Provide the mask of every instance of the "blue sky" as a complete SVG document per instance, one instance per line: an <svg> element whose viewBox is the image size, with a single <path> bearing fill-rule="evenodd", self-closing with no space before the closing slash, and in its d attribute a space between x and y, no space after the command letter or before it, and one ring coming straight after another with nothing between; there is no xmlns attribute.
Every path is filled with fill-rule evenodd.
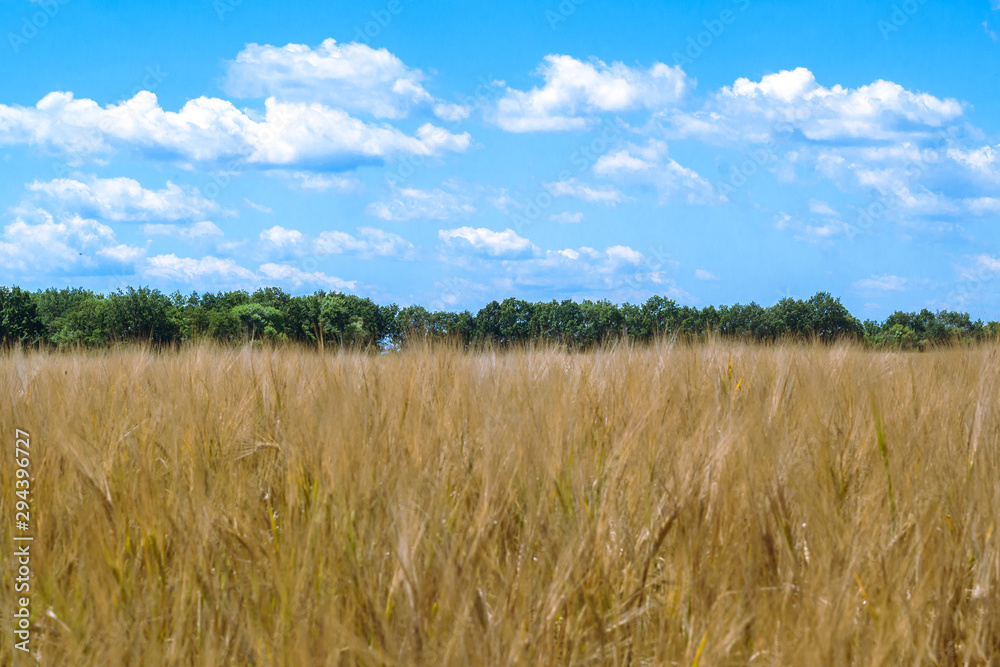
<svg viewBox="0 0 1000 667"><path fill-rule="evenodd" d="M0 282L32 288L78 284L102 291L138 284L185 292L277 285L297 294L334 288L397 303L473 311L492 299L604 299L637 302L659 293L689 305L775 301L829 290L860 316L881 319L896 309L960 309L989 320L1000 317L1000 8L989 0L813 3L730 0L700 3L581 0L474 4L396 0L345 3L200 0L135 3L76 0L7 0L0 9Z"/></svg>

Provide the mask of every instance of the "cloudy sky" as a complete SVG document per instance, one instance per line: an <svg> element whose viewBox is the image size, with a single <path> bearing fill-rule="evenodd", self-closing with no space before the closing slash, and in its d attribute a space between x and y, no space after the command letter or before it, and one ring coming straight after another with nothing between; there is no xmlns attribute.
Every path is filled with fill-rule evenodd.
<svg viewBox="0 0 1000 667"><path fill-rule="evenodd" d="M135 3L89 0L5 0L0 12L0 282L30 288L78 285L107 292L125 284L198 291L278 285L294 293L344 289L385 302L475 310L492 299L606 298L637 303L657 293L690 305L759 302L831 291L860 316L882 319L896 309L955 308L989 319L1000 319L1000 12L997 0L809 3L754 0L625 3L602 0L503 2L180 0Z"/></svg>

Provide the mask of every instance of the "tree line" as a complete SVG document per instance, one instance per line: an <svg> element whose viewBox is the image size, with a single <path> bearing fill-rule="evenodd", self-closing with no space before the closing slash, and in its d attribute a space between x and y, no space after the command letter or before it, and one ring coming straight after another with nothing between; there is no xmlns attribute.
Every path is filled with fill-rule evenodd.
<svg viewBox="0 0 1000 667"><path fill-rule="evenodd" d="M54 347L95 347L136 340L167 346L206 339L233 343L258 340L396 350L416 341L447 339L464 346L504 346L534 342L557 343L573 349L584 349L623 337L642 342L663 336L698 338L708 334L763 341L786 339L853 339L877 347L922 349L935 344L1000 339L1000 322L972 321L968 314L950 311L895 312L882 322L856 319L838 299L823 291L806 300L786 298L767 308L756 304L695 308L655 295L643 303L618 305L606 300L530 302L514 298L491 302L477 312L429 311L421 306L382 305L354 294L318 291L309 295L293 296L276 287L185 295L178 291L168 295L156 289L126 287L105 295L78 287L32 291L0 286L0 340L5 345L36 345Z"/></svg>

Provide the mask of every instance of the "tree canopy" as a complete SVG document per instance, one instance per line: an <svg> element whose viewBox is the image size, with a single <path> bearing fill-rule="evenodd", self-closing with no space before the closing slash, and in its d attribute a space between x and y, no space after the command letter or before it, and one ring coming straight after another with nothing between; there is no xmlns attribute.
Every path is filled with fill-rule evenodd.
<svg viewBox="0 0 1000 667"><path fill-rule="evenodd" d="M876 347L922 349L937 344L1000 338L1000 322L973 321L968 314L949 311L894 312L882 322L857 320L838 299L823 291L806 300L784 298L768 308L755 303L696 308L656 295L640 304L617 304L604 300L530 302L513 297L488 303L476 313L428 310L420 305L382 305L350 293L320 291L310 295L291 295L276 287L187 295L175 292L169 296L149 287L123 288L106 295L79 288L47 289L34 292L0 286L0 342L6 345L97 346L135 341L164 345L203 339L231 342L263 340L384 350L402 348L419 341L450 340L462 346L511 346L537 342L560 344L572 349L585 349L621 338L646 342L665 335L692 339L709 335L760 341L854 339Z"/></svg>

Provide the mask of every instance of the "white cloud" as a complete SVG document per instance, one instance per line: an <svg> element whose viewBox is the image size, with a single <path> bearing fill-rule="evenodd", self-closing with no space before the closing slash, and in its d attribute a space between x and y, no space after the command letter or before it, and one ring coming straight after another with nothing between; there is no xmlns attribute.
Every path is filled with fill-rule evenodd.
<svg viewBox="0 0 1000 667"><path fill-rule="evenodd" d="M415 249L413 244L400 236L373 227L360 227L357 237L342 231L323 231L313 242L313 246L319 254L340 254L351 253L366 256L406 256Z"/></svg>
<svg viewBox="0 0 1000 667"><path fill-rule="evenodd" d="M796 240L814 243L829 243L836 237L849 234L851 227L846 223L839 220L832 220L822 225L805 225L802 229L802 233L793 236Z"/></svg>
<svg viewBox="0 0 1000 667"><path fill-rule="evenodd" d="M615 178L618 182L650 185L658 191L661 202L681 198L689 204L705 204L717 201L712 185L693 170L682 166L667 156L667 146L663 141L650 140L646 146L631 145L614 153L601 156L594 165L594 172L599 175Z"/></svg>
<svg viewBox="0 0 1000 667"><path fill-rule="evenodd" d="M100 222L75 215L55 218L46 211L39 209L32 212L36 220L26 220L20 217L4 228L0 248L0 265L8 275L15 273L20 279L28 276L97 274L106 275L132 271L134 265L145 253L144 249L119 243L112 228Z"/></svg>
<svg viewBox="0 0 1000 667"><path fill-rule="evenodd" d="M531 250L533 246L529 240L520 236L510 228L506 229L502 232L495 232L486 228L474 228L466 226L455 229L439 231L439 238L447 244L453 246L470 246L493 257L523 255Z"/></svg>
<svg viewBox="0 0 1000 667"><path fill-rule="evenodd" d="M946 153L947 157L968 169L971 173L995 183L1000 182L1000 152L993 146L988 145L975 148L966 149L956 146L949 147Z"/></svg>
<svg viewBox="0 0 1000 667"><path fill-rule="evenodd" d="M357 285L357 281L348 281L319 272L307 272L293 265L270 263L264 263L259 268L260 280L268 284L286 285L296 288L308 285L323 287L334 290L354 290Z"/></svg>
<svg viewBox="0 0 1000 667"><path fill-rule="evenodd" d="M273 213L273 209L264 205L256 203L248 198L244 197L244 202L253 209L258 211L262 213L269 214Z"/></svg>
<svg viewBox="0 0 1000 667"><path fill-rule="evenodd" d="M629 151L624 149L612 154L602 155L595 164L595 172L600 173L622 173L642 171L655 167L653 163L633 156Z"/></svg>
<svg viewBox="0 0 1000 667"><path fill-rule="evenodd" d="M423 87L424 76L420 70L410 69L397 57L384 48L376 49L361 43L337 44L334 39L327 39L314 49L302 44L289 44L283 47L249 43L229 65L224 88L231 96L246 98L260 98L273 97L285 101L312 103L317 102L352 111L369 113L378 118L398 119L406 117L413 107L432 105L434 99Z"/></svg>
<svg viewBox="0 0 1000 667"><path fill-rule="evenodd" d="M835 217L839 214L825 201L813 199L809 200L809 209L813 214Z"/></svg>
<svg viewBox="0 0 1000 667"><path fill-rule="evenodd" d="M437 117L448 122L456 123L466 119L470 116L472 109L470 106L451 103L439 103L434 106L434 112Z"/></svg>
<svg viewBox="0 0 1000 667"><path fill-rule="evenodd" d="M581 182L574 177L567 180L546 184L545 186L552 195L557 197L564 196L574 197L588 202L605 204L613 207L627 198L618 190L611 186L592 186Z"/></svg>
<svg viewBox="0 0 1000 667"><path fill-rule="evenodd" d="M716 281L720 280L719 276L710 272L706 270L700 269L696 269L694 273L695 278L699 280L706 281Z"/></svg>
<svg viewBox="0 0 1000 667"><path fill-rule="evenodd" d="M573 213L566 211L550 215L548 220L555 222L563 223L565 224L580 223L584 217L582 212L575 212Z"/></svg>
<svg viewBox="0 0 1000 667"><path fill-rule="evenodd" d="M972 213L979 215L1000 213L1000 198L996 197L978 197L964 200L964 202Z"/></svg>
<svg viewBox="0 0 1000 667"><path fill-rule="evenodd" d="M697 136L722 142L735 141L765 141L776 136L800 136L807 141L843 143L869 142L900 143L908 139L925 139L933 137L959 120L963 114L962 104L953 98L941 99L926 93L912 92L893 82L881 80L852 89L838 85L828 88L817 83L812 72L804 67L764 76L756 82L743 77L714 94L702 110L693 114L664 114L681 136Z"/></svg>
<svg viewBox="0 0 1000 667"><path fill-rule="evenodd" d="M365 123L344 111L315 103L282 102L270 97L265 102L265 115L258 121L225 100L203 97L188 101L178 112L163 111L153 93L143 90L127 101L102 108L91 99L74 99L72 93L54 92L45 96L35 107L0 105L0 144L35 144L69 155L74 162L118 150L134 152L154 160L170 160L185 163L226 163L231 167L254 165L264 167L294 167L311 170L344 170L368 163L379 163L409 155L432 156L447 152L463 152L472 142L468 133L457 135L428 123L420 126L412 137L391 126Z"/></svg>
<svg viewBox="0 0 1000 667"><path fill-rule="evenodd" d="M141 272L145 278L163 279L179 283L216 285L225 284L250 286L257 285L283 285L296 288L308 285L330 289L355 289L356 281L347 281L318 272L307 272L292 264L263 263L256 272L242 266L232 259L207 256L196 258L167 254L150 257Z"/></svg>
<svg viewBox="0 0 1000 667"><path fill-rule="evenodd" d="M311 190L323 191L334 190L342 192L352 192L357 190L361 187L361 183L356 177L350 176L343 176L335 174L324 174L298 171L286 174L296 180L300 188Z"/></svg>
<svg viewBox="0 0 1000 667"><path fill-rule="evenodd" d="M262 231L259 236L261 240L275 247L280 248L287 246L294 246L302 242L303 236L300 231L287 229L278 225L276 225Z"/></svg>
<svg viewBox="0 0 1000 667"><path fill-rule="evenodd" d="M869 278L857 281L852 286L857 289L869 291L902 291L906 289L907 279L897 276L888 274L884 274L880 276L874 275Z"/></svg>
<svg viewBox="0 0 1000 667"><path fill-rule="evenodd" d="M560 250L537 250L531 255L491 264L494 290L538 290L538 298L550 298L553 293L578 298L591 298L610 297L614 300L621 300L647 297L654 293L687 302L695 301L694 297L679 287L660 265L652 266L641 253L627 246L612 246L602 252L590 247L568 248Z"/></svg>
<svg viewBox="0 0 1000 667"><path fill-rule="evenodd" d="M151 256L142 272L147 276L188 283L207 278L226 280L238 279L244 281L253 281L255 277L253 272L241 266L231 259L222 259L212 256L206 256L199 259L184 257L178 257L173 254Z"/></svg>
<svg viewBox="0 0 1000 667"><path fill-rule="evenodd" d="M186 220L202 217L219 210L218 204L199 195L195 188L183 188L167 180L166 188L159 190L149 190L142 187L136 180L124 177L110 178L91 177L87 180L61 178L46 182L34 181L26 186L28 190L52 202L59 204L63 209L73 211L85 216L114 221Z"/></svg>
<svg viewBox="0 0 1000 667"><path fill-rule="evenodd" d="M596 115L603 112L623 112L641 108L660 109L673 106L682 98L689 85L687 77L679 67L656 63L647 70L631 68L621 63L606 64L598 59L586 63L565 55L547 55L537 73L545 79L544 87L523 91L507 88L506 93L497 103L493 120L504 130L514 132L574 130L583 129L593 122Z"/></svg>
<svg viewBox="0 0 1000 667"><path fill-rule="evenodd" d="M181 226L173 224L153 223L149 223L142 226L142 232L148 236L174 236L188 241L200 239L212 236L224 236L223 231L211 221L202 221L186 226Z"/></svg>
<svg viewBox="0 0 1000 667"><path fill-rule="evenodd" d="M637 265L643 260L643 254L627 246L619 245L615 245L606 249L606 253L609 259L614 263L625 263Z"/></svg>
<svg viewBox="0 0 1000 667"><path fill-rule="evenodd" d="M425 219L446 220L470 215L477 210L465 197L437 188L429 191L416 188L399 188L394 189L390 200L370 203L366 209L367 213L381 219L398 221L416 219Z"/></svg>

